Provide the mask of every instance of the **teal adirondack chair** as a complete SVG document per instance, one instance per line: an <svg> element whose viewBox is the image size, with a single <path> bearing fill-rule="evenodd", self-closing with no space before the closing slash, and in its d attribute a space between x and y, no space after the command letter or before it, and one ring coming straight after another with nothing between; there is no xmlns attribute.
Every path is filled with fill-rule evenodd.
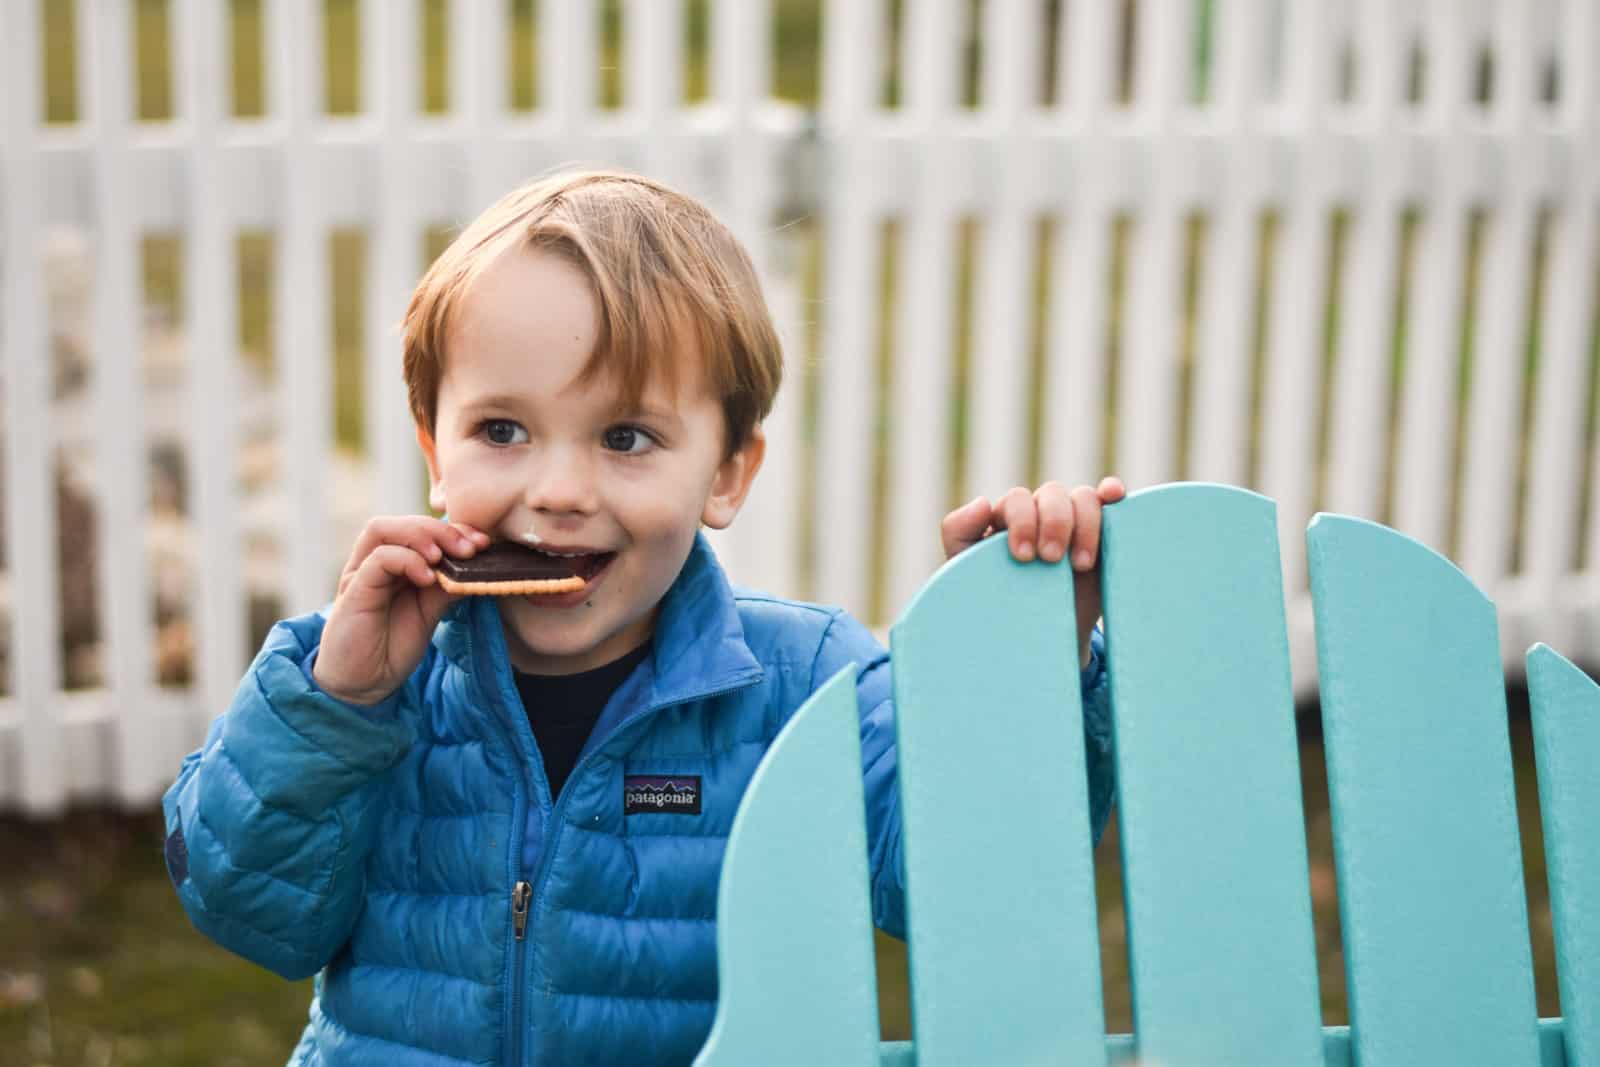
<svg viewBox="0 0 1600 1067"><path fill-rule="evenodd" d="M1564 1019L1538 1020L1494 606L1444 558L1379 524L1320 515L1307 532L1351 1027L1322 1026L1274 506L1259 494L1213 485L1169 485L1133 495L1105 512L1104 581L1135 1034L1105 1035L1069 570L1016 564L996 538L950 562L918 594L892 630L907 884L914 1042L879 1043L855 696L849 671L834 678L798 712L756 773L732 829L719 894L720 1006L699 1064L936 1065L1020 1064L1309 1065L1600 1065L1600 689L1544 645L1528 653L1535 745Z"/></svg>

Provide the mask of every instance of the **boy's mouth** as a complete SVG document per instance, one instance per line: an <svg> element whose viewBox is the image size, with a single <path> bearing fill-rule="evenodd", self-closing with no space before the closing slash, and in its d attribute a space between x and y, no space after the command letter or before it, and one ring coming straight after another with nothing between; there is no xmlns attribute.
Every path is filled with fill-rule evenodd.
<svg viewBox="0 0 1600 1067"><path fill-rule="evenodd" d="M532 553L552 560L571 569L572 574L582 578L587 582L592 581L618 554L613 551L594 552L583 549L564 549L542 546L528 549Z"/></svg>

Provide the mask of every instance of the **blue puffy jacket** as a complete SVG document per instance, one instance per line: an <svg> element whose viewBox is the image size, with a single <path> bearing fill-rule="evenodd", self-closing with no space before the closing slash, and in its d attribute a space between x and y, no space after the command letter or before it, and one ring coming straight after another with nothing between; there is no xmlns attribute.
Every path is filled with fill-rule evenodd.
<svg viewBox="0 0 1600 1067"><path fill-rule="evenodd" d="M236 693L165 797L168 867L193 924L223 946L290 979L318 974L309 1022L291 1065L486 1065L687 1062L712 1027L717 991L714 915L721 858L741 794L776 733L817 687L852 660L857 664L874 917L886 931L902 937L905 925L888 656L865 628L840 611L732 590L702 538L662 604L651 654L611 698L558 801L554 802L510 670L493 602L473 597L453 606L408 684L376 708L355 708L321 693L310 677L324 618L313 614L276 625ZM1097 634L1095 663L1084 674L1086 727L1097 834L1110 804L1109 724ZM652 805L668 778L694 796Z"/></svg>

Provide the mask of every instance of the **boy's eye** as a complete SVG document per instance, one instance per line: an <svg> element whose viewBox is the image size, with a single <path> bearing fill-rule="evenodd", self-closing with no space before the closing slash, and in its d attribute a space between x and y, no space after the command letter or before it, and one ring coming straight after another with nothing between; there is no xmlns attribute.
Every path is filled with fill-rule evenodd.
<svg viewBox="0 0 1600 1067"><path fill-rule="evenodd" d="M515 422L507 419L489 419L482 424L481 431L488 442L499 447L526 442L528 438L525 429Z"/></svg>
<svg viewBox="0 0 1600 1067"><path fill-rule="evenodd" d="M633 426L619 425L607 429L603 435L604 446L609 450L621 453L639 453L648 449L654 443L643 430Z"/></svg>

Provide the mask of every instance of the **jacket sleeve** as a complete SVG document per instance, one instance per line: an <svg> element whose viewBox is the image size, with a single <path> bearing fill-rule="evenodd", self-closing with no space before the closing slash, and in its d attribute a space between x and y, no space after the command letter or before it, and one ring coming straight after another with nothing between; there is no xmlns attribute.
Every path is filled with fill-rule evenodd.
<svg viewBox="0 0 1600 1067"><path fill-rule="evenodd" d="M320 971L347 940L363 897L364 864L375 834L387 772L403 758L413 738L404 707L415 701L418 679L426 676L427 660L405 687L370 709L347 704L320 691L311 674L324 620L314 613L276 625L239 686L228 710L213 721L201 749L185 758L178 777L163 798L166 864L182 905L196 927L224 947L293 981Z"/></svg>
<svg viewBox="0 0 1600 1067"><path fill-rule="evenodd" d="M902 939L906 936L905 882L899 797L890 657L868 630L849 615L841 612L829 625L813 667L812 692L850 662L856 663L872 901L874 922L887 933ZM1084 734L1093 840L1098 843L1108 819L1114 793L1114 770L1108 684L1105 668L1104 639L1098 627L1091 636L1091 662L1080 674Z"/></svg>

